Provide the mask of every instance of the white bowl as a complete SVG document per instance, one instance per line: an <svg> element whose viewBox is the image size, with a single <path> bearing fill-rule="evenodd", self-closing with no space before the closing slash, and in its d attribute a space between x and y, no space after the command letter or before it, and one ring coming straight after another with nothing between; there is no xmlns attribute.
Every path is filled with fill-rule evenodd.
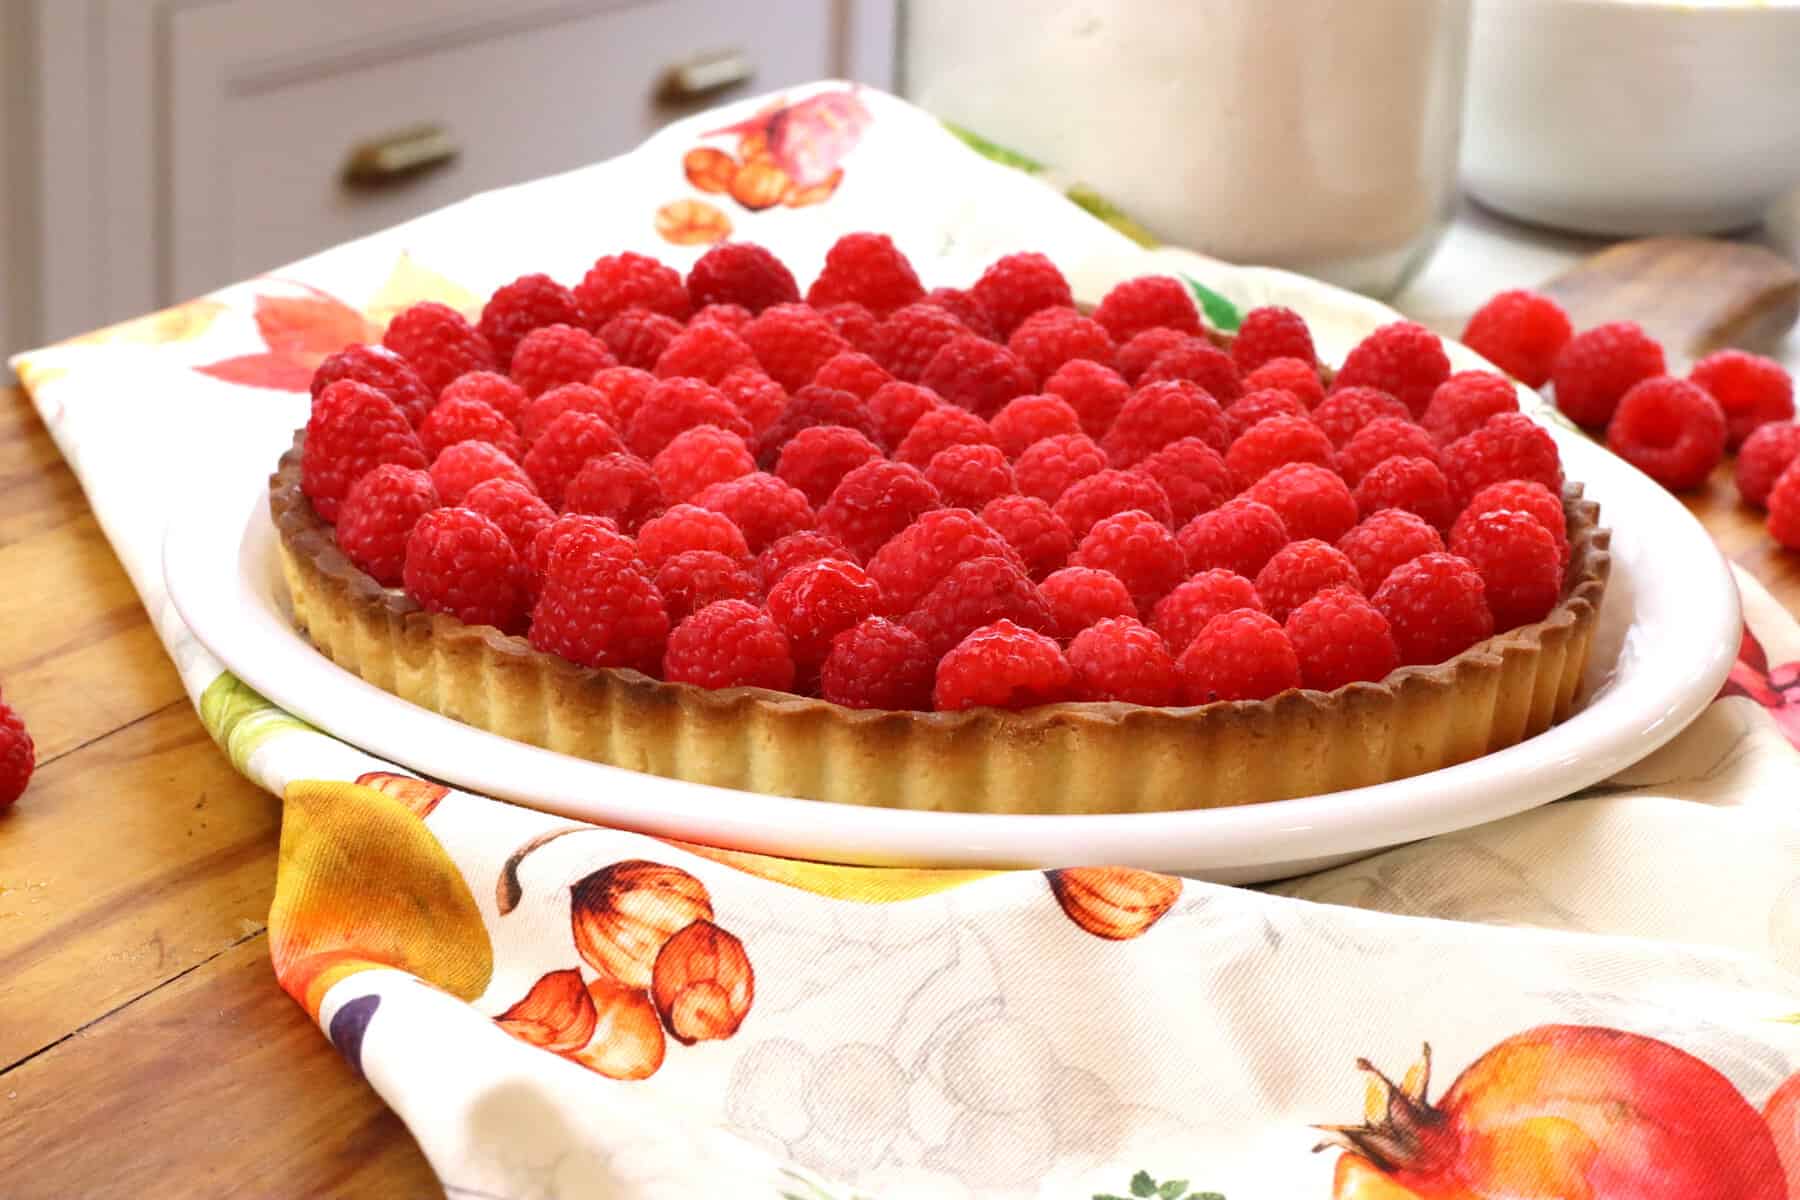
<svg viewBox="0 0 1800 1200"><path fill-rule="evenodd" d="M1608 236L1720 232L1753 226L1771 204L1800 182L1800 5L1793 1L1674 3L1652 0L1480 0L1474 16L1462 161L1465 186L1482 203L1526 221Z"/></svg>

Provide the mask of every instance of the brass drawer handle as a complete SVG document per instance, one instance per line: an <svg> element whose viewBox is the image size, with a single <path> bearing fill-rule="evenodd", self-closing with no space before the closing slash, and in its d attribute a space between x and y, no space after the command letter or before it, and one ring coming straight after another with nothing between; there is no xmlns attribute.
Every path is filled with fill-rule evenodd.
<svg viewBox="0 0 1800 1200"><path fill-rule="evenodd" d="M445 128L436 124L425 123L395 131L369 140L352 147L342 170L342 179L347 186L366 189L384 187L448 164L458 156L459 148Z"/></svg>
<svg viewBox="0 0 1800 1200"><path fill-rule="evenodd" d="M704 54L667 68L661 75L654 98L661 103L684 103L698 100L747 82L755 76L755 65L742 50L728 49Z"/></svg>

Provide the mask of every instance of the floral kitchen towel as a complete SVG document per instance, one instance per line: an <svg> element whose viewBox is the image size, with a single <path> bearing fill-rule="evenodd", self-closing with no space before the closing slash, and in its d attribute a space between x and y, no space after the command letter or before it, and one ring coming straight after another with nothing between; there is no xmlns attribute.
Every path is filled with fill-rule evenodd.
<svg viewBox="0 0 1800 1200"><path fill-rule="evenodd" d="M197 301L17 359L16 367L154 618L208 727L237 767L286 803L270 951L279 981L406 1121L453 1197L916 1197L1777 1200L1800 1196L1800 704L1800 627L1746 577L1744 646L1724 693L1684 735L1611 781L1560 803L1262 890L1235 889L1104 865L998 872L841 867L745 854L581 824L439 785L330 737L261 699L206 652L169 604L159 567L163 533L187 505L254 494L307 412L307 383L320 358L421 298L464 307L528 269L571 277L600 254L639 249L685 268L712 240L734 235L771 244L805 279L841 231L889 229L932 283L962 284L1001 252L1052 247L1081 293L1157 260L1041 183L985 161L924 114L884 95L828 82L681 122L624 159L476 199ZM193 478L198 496L162 497L147 476Z"/></svg>

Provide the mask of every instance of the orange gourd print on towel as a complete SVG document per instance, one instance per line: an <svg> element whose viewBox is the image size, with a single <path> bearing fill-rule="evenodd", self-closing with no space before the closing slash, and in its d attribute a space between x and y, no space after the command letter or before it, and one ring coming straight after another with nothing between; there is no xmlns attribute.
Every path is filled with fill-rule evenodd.
<svg viewBox="0 0 1800 1200"><path fill-rule="evenodd" d="M1085 931L1103 939L1121 941L1140 937L1167 913L1182 893L1181 879L1138 869L1114 866L1059 869L1045 872L1052 893L1067 917Z"/></svg>

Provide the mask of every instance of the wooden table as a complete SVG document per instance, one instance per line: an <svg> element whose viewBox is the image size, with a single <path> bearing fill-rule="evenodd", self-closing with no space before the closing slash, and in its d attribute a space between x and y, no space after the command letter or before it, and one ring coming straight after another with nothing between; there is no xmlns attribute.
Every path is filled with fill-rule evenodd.
<svg viewBox="0 0 1800 1200"><path fill-rule="evenodd" d="M409 1197L440 1194L433 1175L403 1126L278 987L268 962L265 921L274 883L279 803L238 776L198 723L140 604L87 508L81 492L21 392L0 392L0 687L28 719L38 744L40 769L25 798L0 820L0 1193L8 1197L280 1195ZM1756 513L1739 506L1726 470L1689 503L1730 554L1792 607L1800 605L1800 558L1771 544Z"/></svg>

